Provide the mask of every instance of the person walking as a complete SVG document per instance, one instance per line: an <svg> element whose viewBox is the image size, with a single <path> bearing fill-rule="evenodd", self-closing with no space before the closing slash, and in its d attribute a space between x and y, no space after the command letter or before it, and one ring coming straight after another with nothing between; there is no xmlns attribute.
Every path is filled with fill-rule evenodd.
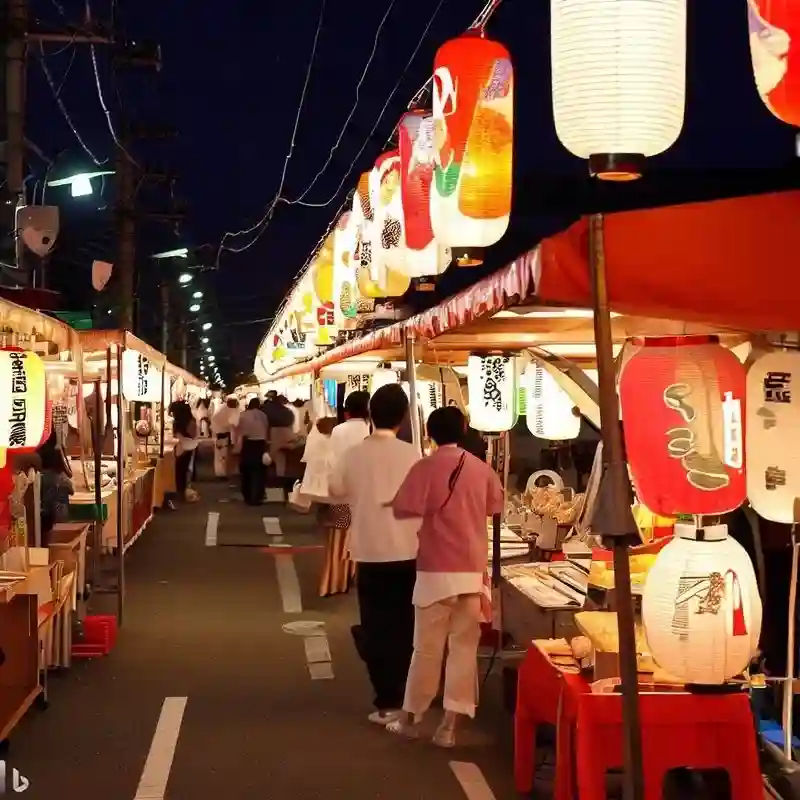
<svg viewBox="0 0 800 800"><path fill-rule="evenodd" d="M266 466L264 462L269 436L269 426L266 415L261 411L259 400L253 397L249 402L246 410L241 413L236 430L237 441L241 444L240 461L241 489L244 501L248 505L259 505L263 504L266 487Z"/></svg>
<svg viewBox="0 0 800 800"><path fill-rule="evenodd" d="M212 416L210 425L215 444L214 467L215 476L219 478L228 478L231 472L230 468L232 459L233 437L240 415L238 399L233 396L229 396L225 404Z"/></svg>
<svg viewBox="0 0 800 800"><path fill-rule="evenodd" d="M372 434L346 451L336 464L329 482L330 493L347 501L352 516L347 540L351 559L355 562L360 624L352 629L357 650L365 663L374 692L375 711L369 716L370 721L385 725L399 717L413 648L414 612L412 600L416 575L417 532L419 519L398 520L388 505L419 458L418 449L396 437L409 413L408 398L399 384L380 387L370 400L369 409L373 427Z"/></svg>
<svg viewBox="0 0 800 800"><path fill-rule="evenodd" d="M175 451L175 483L178 497L188 502L196 502L199 498L196 492L191 488L194 466L194 461L198 444L198 424L190 404L183 399L172 403L169 410L173 418L173 431L177 440Z"/></svg>
<svg viewBox="0 0 800 800"><path fill-rule="evenodd" d="M414 465L390 505L397 520L421 520L418 537L417 574L413 597L415 612L414 649L406 685L402 714L387 727L392 732L416 737L419 724L437 694L440 683L445 644L447 648L444 687L444 716L432 741L441 747L454 746L457 721L460 717L474 717L477 701L477 651L480 639L480 624L484 616L485 584L488 555L487 517L503 511L504 495L500 479L486 463L459 446L466 428L466 419L458 408L448 407L432 411L427 424L428 434L437 447L431 455Z"/></svg>

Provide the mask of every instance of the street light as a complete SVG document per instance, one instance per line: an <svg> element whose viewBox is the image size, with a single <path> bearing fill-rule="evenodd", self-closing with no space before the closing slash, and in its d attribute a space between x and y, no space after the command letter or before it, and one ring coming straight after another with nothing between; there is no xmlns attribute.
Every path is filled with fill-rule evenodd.
<svg viewBox="0 0 800 800"><path fill-rule="evenodd" d="M203 344L207 344L209 341L209 337L205 336L201 338L201 343Z"/></svg>
<svg viewBox="0 0 800 800"><path fill-rule="evenodd" d="M114 174L114 171L104 171L81 173L65 178L48 181L47 185L52 187L65 186L70 186L71 196L74 197L88 196L93 194L91 179Z"/></svg>
<svg viewBox="0 0 800 800"><path fill-rule="evenodd" d="M161 252L153 255L152 258L156 259L177 258L188 258L189 253L188 248L184 247Z"/></svg>
<svg viewBox="0 0 800 800"><path fill-rule="evenodd" d="M193 276L188 273L183 273L179 275L178 280L181 285L186 285L192 281Z"/></svg>
<svg viewBox="0 0 800 800"><path fill-rule="evenodd" d="M212 353L213 352L211 347L207 347L205 352L210 353Z"/></svg>
<svg viewBox="0 0 800 800"><path fill-rule="evenodd" d="M201 307L199 304L193 304L189 307L189 311L193 313L199 312Z"/></svg>
<svg viewBox="0 0 800 800"><path fill-rule="evenodd" d="M214 364L215 360L215 356L211 355L208 357L208 361L212 364Z"/></svg>
<svg viewBox="0 0 800 800"><path fill-rule="evenodd" d="M193 299L202 299L203 297L203 292L201 291L195 291L193 294Z"/></svg>
<svg viewBox="0 0 800 800"><path fill-rule="evenodd" d="M202 325L202 330L205 331L210 330L212 327L212 323L208 322L207 322Z"/></svg>

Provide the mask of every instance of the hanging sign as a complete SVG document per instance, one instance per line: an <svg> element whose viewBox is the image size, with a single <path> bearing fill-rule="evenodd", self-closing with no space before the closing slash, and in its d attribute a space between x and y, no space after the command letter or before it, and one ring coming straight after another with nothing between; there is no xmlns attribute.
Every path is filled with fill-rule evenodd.
<svg viewBox="0 0 800 800"><path fill-rule="evenodd" d="M140 402L158 402L162 393L162 384L161 371L155 368L149 358L133 350L124 350L122 358L123 386L123 395L126 400Z"/></svg>
<svg viewBox="0 0 800 800"><path fill-rule="evenodd" d="M508 430L516 424L517 416L516 389L516 369L513 357L502 355L489 355L483 356L471 355L468 361L468 396L470 424L475 430L495 433Z"/></svg>

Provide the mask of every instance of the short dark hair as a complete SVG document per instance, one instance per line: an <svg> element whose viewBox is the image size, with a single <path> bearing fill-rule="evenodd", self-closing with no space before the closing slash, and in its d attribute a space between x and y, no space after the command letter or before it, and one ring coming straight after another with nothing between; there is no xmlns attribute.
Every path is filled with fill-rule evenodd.
<svg viewBox="0 0 800 800"><path fill-rule="evenodd" d="M457 407L449 406L436 409L430 413L427 423L427 431L430 438L439 446L460 443L465 433L465 416Z"/></svg>
<svg viewBox="0 0 800 800"><path fill-rule="evenodd" d="M409 406L409 400L403 388L398 384L388 384L379 388L372 397L369 404L369 410L374 428L382 430L393 430L400 427L408 414Z"/></svg>
<svg viewBox="0 0 800 800"><path fill-rule="evenodd" d="M254 397L255 398L251 398L247 405L247 410L261 409L261 404L258 398Z"/></svg>
<svg viewBox="0 0 800 800"><path fill-rule="evenodd" d="M352 418L368 419L369 415L370 397L368 392L364 391L353 391L347 397L344 404L344 411Z"/></svg>

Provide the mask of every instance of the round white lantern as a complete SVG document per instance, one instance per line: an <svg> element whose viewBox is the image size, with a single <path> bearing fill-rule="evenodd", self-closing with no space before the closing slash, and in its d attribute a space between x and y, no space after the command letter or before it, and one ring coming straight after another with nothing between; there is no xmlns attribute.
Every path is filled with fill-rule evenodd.
<svg viewBox="0 0 800 800"><path fill-rule="evenodd" d="M536 437L549 440L570 440L578 437L580 430L580 417L573 413L574 403L549 372L541 364L533 362L527 366L524 377L525 387L525 408L527 425L531 433Z"/></svg>
<svg viewBox="0 0 800 800"><path fill-rule="evenodd" d="M127 349L122 354L123 395L127 401L148 402L159 402L162 392L162 384L161 371L154 367L150 359L134 350Z"/></svg>
<svg viewBox="0 0 800 800"><path fill-rule="evenodd" d="M659 554L647 577L643 595L642 614L649 648L657 664L672 676L688 683L712 685L720 684L744 671L758 646L762 619L762 606L752 563L744 548L728 536L727 526L720 525L697 529L693 525L679 523L675 527L675 537Z"/></svg>
<svg viewBox="0 0 800 800"><path fill-rule="evenodd" d="M380 388L384 386L398 383L399 376L396 371L389 369L382 369L372 373L369 377L369 389L371 396Z"/></svg>
<svg viewBox="0 0 800 800"><path fill-rule="evenodd" d="M511 429L517 422L517 388L515 359L506 355L471 355L468 360L468 402L471 427L478 431L490 433L497 433Z"/></svg>
<svg viewBox="0 0 800 800"><path fill-rule="evenodd" d="M360 391L369 392L370 388L370 374L353 374L346 377L345 386L344 401L352 392Z"/></svg>
<svg viewBox="0 0 800 800"><path fill-rule="evenodd" d="M31 351L0 351L0 379L3 389L0 393L0 447L7 449L34 448L39 447L45 434L46 418L46 378L44 364L38 355Z"/></svg>
<svg viewBox="0 0 800 800"><path fill-rule="evenodd" d="M770 352L759 357L749 368L746 380L746 429L747 493L751 506L761 517L776 522L790 524L795 522L794 508L795 500L800 494L800 352L793 350Z"/></svg>
<svg viewBox="0 0 800 800"><path fill-rule="evenodd" d="M686 0L551 0L551 47L553 104L556 133L566 148L578 158L589 159L591 173L606 179L629 179L640 176L643 159L663 152L675 142L683 126L685 99L686 55Z"/></svg>
<svg viewBox="0 0 800 800"><path fill-rule="evenodd" d="M422 415L423 422L427 423L428 418L433 410L443 406L443 388L442 384L436 381L426 380L416 380L417 399Z"/></svg>

